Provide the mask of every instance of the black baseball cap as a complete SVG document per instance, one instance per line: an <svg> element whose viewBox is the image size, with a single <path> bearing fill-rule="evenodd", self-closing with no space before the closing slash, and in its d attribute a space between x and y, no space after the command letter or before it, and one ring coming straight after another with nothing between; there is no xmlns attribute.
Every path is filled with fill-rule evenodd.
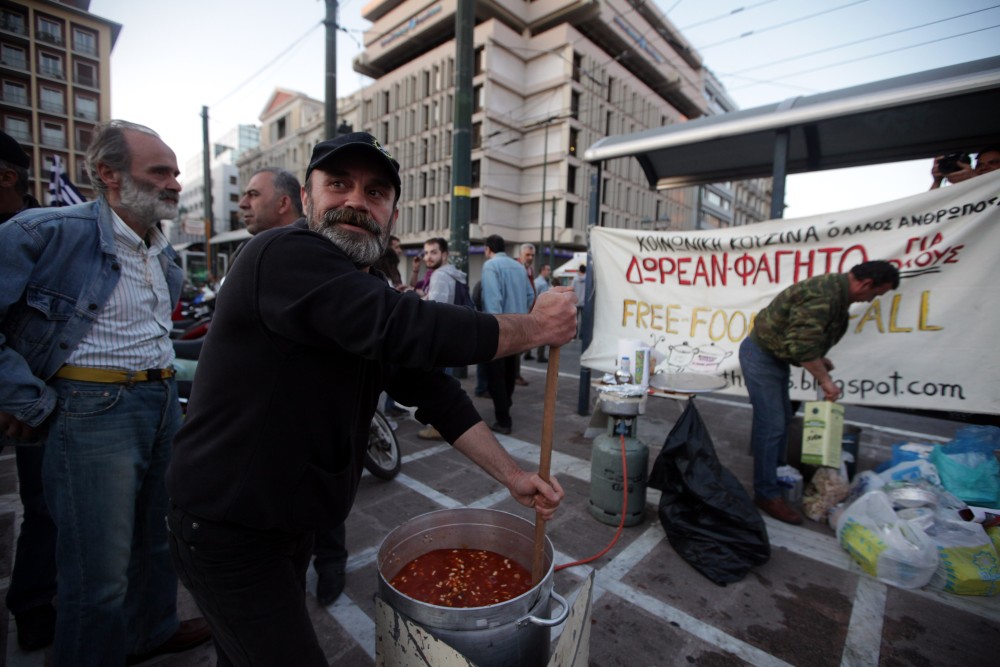
<svg viewBox="0 0 1000 667"><path fill-rule="evenodd" d="M16 140L4 132L0 131L0 159L8 163L25 169L29 169L30 159L21 146Z"/></svg>
<svg viewBox="0 0 1000 667"><path fill-rule="evenodd" d="M325 164L332 162L337 154L345 149L352 148L356 149L361 148L366 149L379 158L389 167L389 171L396 189L397 199L401 192L401 182L399 174L399 164L375 137L365 132L354 132L320 142L314 147L306 174L307 180L313 170Z"/></svg>

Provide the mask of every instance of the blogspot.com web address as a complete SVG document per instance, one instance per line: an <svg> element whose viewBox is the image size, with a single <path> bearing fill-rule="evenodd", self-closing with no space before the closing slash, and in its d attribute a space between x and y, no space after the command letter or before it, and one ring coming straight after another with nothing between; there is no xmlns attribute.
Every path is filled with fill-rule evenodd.
<svg viewBox="0 0 1000 667"><path fill-rule="evenodd" d="M884 379L854 378L846 380L835 378L834 382L845 396L855 396L863 399L867 396L920 396L962 400L966 400L964 387L960 384L929 380L904 378L900 373L894 372ZM798 378L792 377L790 381L791 389L800 389L808 391L816 391L816 381L807 371L801 371Z"/></svg>

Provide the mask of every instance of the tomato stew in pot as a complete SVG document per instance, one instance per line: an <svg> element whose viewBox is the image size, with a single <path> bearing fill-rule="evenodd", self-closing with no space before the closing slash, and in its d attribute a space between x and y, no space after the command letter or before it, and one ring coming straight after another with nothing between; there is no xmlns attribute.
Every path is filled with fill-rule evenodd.
<svg viewBox="0 0 1000 667"><path fill-rule="evenodd" d="M521 595L532 588L530 572L518 563L493 551L470 549L439 549L421 555L403 567L390 583L398 591L418 601L438 606L457 607L480 607L501 603Z"/></svg>

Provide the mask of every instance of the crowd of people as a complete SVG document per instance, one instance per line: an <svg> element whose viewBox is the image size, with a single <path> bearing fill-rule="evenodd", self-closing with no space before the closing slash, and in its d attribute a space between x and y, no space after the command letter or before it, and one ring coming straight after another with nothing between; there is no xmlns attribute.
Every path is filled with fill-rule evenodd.
<svg viewBox="0 0 1000 667"><path fill-rule="evenodd" d="M0 430L3 444L15 445L25 512L8 599L22 648L31 651L53 642L52 665L122 665L214 641L219 664L326 664L305 606L305 570L337 547L323 542L342 527L356 493L371 418L383 389L509 489L515 499L549 519L564 495L558 481L524 470L500 445L458 384L440 369L515 356L541 345L562 345L574 336L575 295L553 289L536 301L530 313L488 314L407 294L374 267L386 258L400 198L399 164L367 133L353 133L316 144L300 191L285 172L264 169L253 176L240 203L251 236L221 287L215 317L202 352L188 416L181 427L170 340L170 313L183 285L180 265L158 222L176 217L180 187L175 154L152 129L117 119L98 126L85 158L97 200L64 208L32 209L26 196L28 159L16 141L0 135L0 204L6 208L0 231ZM178 576L191 593L205 617L180 621L176 610Z"/></svg>
<svg viewBox="0 0 1000 667"><path fill-rule="evenodd" d="M213 640L220 665L326 665L305 604L305 573L311 562L318 574L317 598L327 606L343 591L347 553L344 526L357 490L372 416L381 398L389 416L412 415L425 426L419 437L447 441L505 486L517 501L550 519L564 495L559 482L523 469L495 438L514 431L511 410L521 359L547 361L547 349L575 338L586 285L586 266L580 266L570 288L555 284L549 263L534 274L535 246L522 243L515 258L500 235L486 237L481 281L470 288L468 275L450 263L447 239L428 238L405 281L399 271L404 252L394 231L402 188L398 162L369 134L355 131L315 145L303 183L284 169L266 168L253 173L238 204L251 237L235 254L204 346L187 417L182 423L174 377L170 314L183 285L181 267L158 222L176 217L180 187L176 157L155 131L117 119L98 126L85 158L96 201L69 207L41 209L27 192L30 160L16 141L0 131L0 426L0 445L14 445L24 515L6 601L25 651L53 645L53 665L129 665ZM739 352L753 411L754 495L759 508L784 522L802 522L777 489L775 474L791 418L788 390L789 365L799 365L812 374L828 400L839 398L826 354L846 331L848 307L899 287L899 272L887 262L874 261L793 284L761 312ZM1000 168L1000 150L989 148L945 173L936 159L933 188ZM492 400L494 417L488 427L449 368L477 364L477 396ZM178 579L189 589L205 618L179 619L176 606Z"/></svg>

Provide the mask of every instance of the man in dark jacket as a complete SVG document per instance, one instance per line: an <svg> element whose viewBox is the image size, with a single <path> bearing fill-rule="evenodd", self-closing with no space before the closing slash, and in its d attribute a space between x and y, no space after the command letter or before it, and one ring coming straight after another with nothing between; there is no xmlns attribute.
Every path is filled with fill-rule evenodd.
<svg viewBox="0 0 1000 667"><path fill-rule="evenodd" d="M368 133L351 133L315 145L302 194L310 229L286 227L257 234L247 246L222 291L195 382L190 411L178 437L167 483L173 504L169 518L175 566L211 624L221 664L326 665L305 605L304 584L314 531L339 525L350 511L361 474L370 421L383 388L399 402L417 407L416 418L434 425L446 439L509 489L515 499L550 518L562 498L561 488L521 469L497 442L455 379L433 369L479 362L524 351L540 344L562 345L573 337L573 295L554 291L528 315L496 317L399 293L367 271L382 255L398 214L399 164Z"/></svg>
<svg viewBox="0 0 1000 667"><path fill-rule="evenodd" d="M813 375L827 400L835 401L841 393L829 374L834 365L825 356L847 331L850 304L869 301L899 286L899 272L894 266L884 261L870 261L854 266L849 273L819 275L792 285L784 290L756 316L751 334L741 344L739 356L743 375L753 408L751 443L754 459L754 495L757 506L779 520L795 524L802 523L801 515L784 500L777 482L776 471L786 446L788 425L793 417L788 386L791 365L800 366Z"/></svg>

